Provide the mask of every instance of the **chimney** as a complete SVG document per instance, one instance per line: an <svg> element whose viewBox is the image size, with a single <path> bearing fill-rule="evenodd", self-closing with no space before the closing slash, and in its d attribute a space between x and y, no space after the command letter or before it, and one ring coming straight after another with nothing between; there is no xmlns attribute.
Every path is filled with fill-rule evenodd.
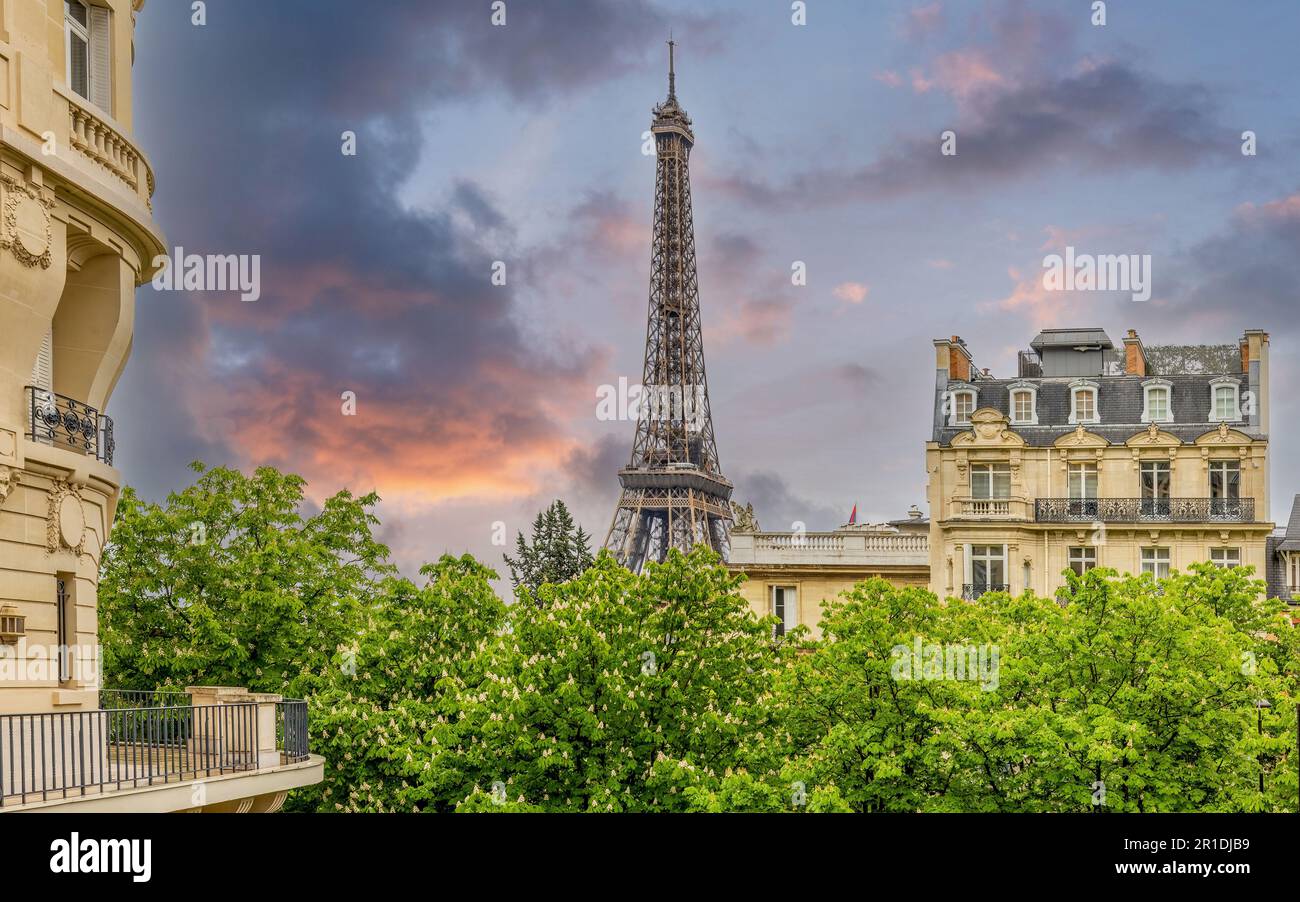
<svg viewBox="0 0 1300 902"><path fill-rule="evenodd" d="M949 369L950 379L968 382L972 380L972 368L973 360L964 342L960 336L953 335L950 340L948 347L950 352Z"/></svg>
<svg viewBox="0 0 1300 902"><path fill-rule="evenodd" d="M1249 424L1267 434L1270 428L1269 407L1269 355L1270 335L1262 330L1250 329L1245 332L1241 341L1241 346L1243 361L1243 373L1246 377L1248 388L1253 394L1253 411L1249 416Z"/></svg>
<svg viewBox="0 0 1300 902"><path fill-rule="evenodd" d="M1125 352L1125 373L1129 375L1144 376L1148 375L1148 367L1143 344L1136 330L1130 328L1123 340Z"/></svg>
<svg viewBox="0 0 1300 902"><path fill-rule="evenodd" d="M913 504L909 509L908 514L909 518L913 520L918 520L923 517L923 513L917 505Z"/></svg>

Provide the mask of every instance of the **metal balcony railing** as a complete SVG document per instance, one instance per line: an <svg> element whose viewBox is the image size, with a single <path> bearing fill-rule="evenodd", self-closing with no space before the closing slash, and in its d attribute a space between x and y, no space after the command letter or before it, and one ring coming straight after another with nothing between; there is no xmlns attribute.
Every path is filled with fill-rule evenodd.
<svg viewBox="0 0 1300 902"><path fill-rule="evenodd" d="M104 690L100 710L0 715L0 807L78 797L200 779L259 769L260 732L257 701L194 706L188 693L176 691L155 692ZM308 722L306 701L286 700L276 703L276 742L281 764L296 763L308 759Z"/></svg>
<svg viewBox="0 0 1300 902"><path fill-rule="evenodd" d="M1010 586L1006 584L976 583L963 584L962 591L962 598L965 600L976 600L988 593L993 592L1010 592Z"/></svg>
<svg viewBox="0 0 1300 902"><path fill-rule="evenodd" d="M1040 498L1035 501L1035 521L1052 523L1133 522L1199 523L1204 522L1255 523L1255 504L1253 498L1226 499L1222 498L1114 498L1092 499Z"/></svg>
<svg viewBox="0 0 1300 902"><path fill-rule="evenodd" d="M112 420L87 404L38 387L26 386L29 405L29 439L91 456L111 466L115 447Z"/></svg>

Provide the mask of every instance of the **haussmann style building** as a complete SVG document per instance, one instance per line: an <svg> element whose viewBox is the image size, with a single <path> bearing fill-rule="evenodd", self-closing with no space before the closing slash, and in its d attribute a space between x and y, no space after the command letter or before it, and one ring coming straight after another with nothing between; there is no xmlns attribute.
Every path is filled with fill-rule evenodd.
<svg viewBox="0 0 1300 902"><path fill-rule="evenodd" d="M733 532L728 567L732 573L743 573L747 578L739 590L757 616L775 615L779 635L799 625L808 627L813 638L821 638L820 622L824 606L866 579L881 578L897 586L927 587L930 573L929 522L915 505L905 518L880 523L854 524L823 532L738 529Z"/></svg>
<svg viewBox="0 0 1300 902"><path fill-rule="evenodd" d="M1131 329L1117 347L1102 329L1044 329L1018 357L1018 372L1007 378L979 368L964 341L956 336L935 341L936 361L933 432L926 451L930 529L930 587L942 597L976 598L989 591L1034 592L1047 598L1059 593L1067 568L1080 573L1097 566L1160 577L1196 562L1252 566L1261 578L1282 564L1282 553L1296 557L1294 539L1274 539L1269 513L1269 335L1252 329L1231 345L1148 347Z"/></svg>
<svg viewBox="0 0 1300 902"><path fill-rule="evenodd" d="M201 811L269 811L281 807L289 790L321 780L323 761L307 751L306 703L234 688L198 687L175 693L114 692L99 686L96 596L99 566L122 485L114 456L130 450L131 436L115 433L105 410L131 350L136 288L152 276L152 262L166 247L150 210L154 181L148 160L132 138L133 27L144 0L0 0L0 811L32 810Z"/></svg>

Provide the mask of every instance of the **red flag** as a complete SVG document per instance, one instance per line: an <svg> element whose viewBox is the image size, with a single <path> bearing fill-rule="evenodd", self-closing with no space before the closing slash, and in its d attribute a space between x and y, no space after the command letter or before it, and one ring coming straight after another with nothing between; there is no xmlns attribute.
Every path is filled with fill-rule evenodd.
<svg viewBox="0 0 1300 902"><path fill-rule="evenodd" d="M857 506L856 503L853 506L848 523L848 525L855 525L856 523Z"/></svg>

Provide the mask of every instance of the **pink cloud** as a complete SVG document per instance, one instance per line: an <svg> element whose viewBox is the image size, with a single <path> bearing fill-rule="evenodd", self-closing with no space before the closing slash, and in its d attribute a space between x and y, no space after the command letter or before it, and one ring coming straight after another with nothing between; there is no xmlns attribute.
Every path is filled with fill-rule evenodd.
<svg viewBox="0 0 1300 902"><path fill-rule="evenodd" d="M869 294L869 287L863 283L849 281L835 286L832 293L841 300L854 304L861 304Z"/></svg>

